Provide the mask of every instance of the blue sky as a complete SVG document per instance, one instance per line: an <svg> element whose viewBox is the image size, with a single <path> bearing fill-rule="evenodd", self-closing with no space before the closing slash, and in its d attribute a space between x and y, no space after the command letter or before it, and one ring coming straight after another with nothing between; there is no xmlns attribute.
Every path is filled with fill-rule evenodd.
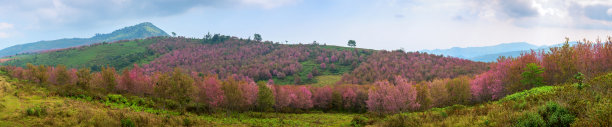
<svg viewBox="0 0 612 127"><path fill-rule="evenodd" d="M151 22L167 32L174 32L182 36L201 38L207 32L223 34L246 38L259 32L265 40L294 43L309 43L313 41L336 45L346 45L347 40L352 39L357 41L357 47L392 50L402 48L410 50L492 45L510 42L527 42L539 45L548 45L562 42L566 36L574 40L585 38L589 39L604 38L612 34L612 1L608 0L19 0L0 0L0 48L42 40L52 40L61 38L90 37L97 33L108 33L120 28L144 22Z"/></svg>

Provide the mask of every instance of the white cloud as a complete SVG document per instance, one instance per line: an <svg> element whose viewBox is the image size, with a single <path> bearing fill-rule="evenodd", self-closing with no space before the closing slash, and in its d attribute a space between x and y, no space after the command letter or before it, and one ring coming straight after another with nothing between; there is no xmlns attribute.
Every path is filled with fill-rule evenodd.
<svg viewBox="0 0 612 127"><path fill-rule="evenodd" d="M0 32L0 38L7 38L11 36L9 34L4 32Z"/></svg>
<svg viewBox="0 0 612 127"><path fill-rule="evenodd" d="M10 29L14 27L14 25L12 24L7 23L3 22L0 22L0 30L5 29Z"/></svg>
<svg viewBox="0 0 612 127"><path fill-rule="evenodd" d="M241 0L241 1L243 4L259 6L263 8L267 8L267 9L279 7L284 5L293 4L299 1L300 0Z"/></svg>
<svg viewBox="0 0 612 127"><path fill-rule="evenodd" d="M606 15L612 16L612 8L609 8L606 13L608 14Z"/></svg>

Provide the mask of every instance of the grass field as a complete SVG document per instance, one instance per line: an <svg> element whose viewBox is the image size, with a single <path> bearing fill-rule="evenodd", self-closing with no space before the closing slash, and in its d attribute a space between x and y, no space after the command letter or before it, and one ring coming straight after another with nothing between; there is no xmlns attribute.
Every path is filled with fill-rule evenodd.
<svg viewBox="0 0 612 127"><path fill-rule="evenodd" d="M59 51L55 52L36 54L23 55L17 56L14 60L2 63L5 65L25 66L25 64L30 63L37 65L48 65L55 66L59 64L65 65L69 68L93 67L91 69L97 71L97 68L107 65L118 69L122 69L126 67L130 67L134 63L147 63L157 57L151 52L147 52L147 46L155 41L147 38L143 40L136 40L125 42L105 44L97 46L92 46L79 49L72 49Z"/></svg>
<svg viewBox="0 0 612 127"><path fill-rule="evenodd" d="M116 106L88 100L62 97L54 95L44 88L10 79L9 77L3 76L0 79L0 126L121 126L129 121L137 126L154 126L158 125L173 126L310 126L349 126L352 118L358 114L332 113L313 112L296 114L288 113L254 112L232 113L228 117L226 113L218 113L198 115L188 113L182 115L174 113L151 113L125 106Z"/></svg>

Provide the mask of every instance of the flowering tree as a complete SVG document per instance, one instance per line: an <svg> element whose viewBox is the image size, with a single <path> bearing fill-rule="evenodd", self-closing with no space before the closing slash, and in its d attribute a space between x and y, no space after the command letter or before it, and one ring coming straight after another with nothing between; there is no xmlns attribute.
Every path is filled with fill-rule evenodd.
<svg viewBox="0 0 612 127"><path fill-rule="evenodd" d="M332 89L328 86L325 87L313 88L314 93L312 99L314 107L322 109L329 109L331 105L330 104L330 103L332 99Z"/></svg>
<svg viewBox="0 0 612 127"><path fill-rule="evenodd" d="M404 107L406 103L406 99L403 99L404 95L402 97L400 92L397 88L387 81L379 81L375 83L376 87L370 90L368 95L369 95L367 102L366 100L367 106L369 111L374 112L381 113L379 114L386 113L394 113L398 112Z"/></svg>

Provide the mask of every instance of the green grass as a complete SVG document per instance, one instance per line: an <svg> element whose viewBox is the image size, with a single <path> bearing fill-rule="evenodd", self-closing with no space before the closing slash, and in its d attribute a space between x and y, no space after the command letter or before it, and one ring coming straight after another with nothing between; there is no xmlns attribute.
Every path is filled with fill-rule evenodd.
<svg viewBox="0 0 612 127"><path fill-rule="evenodd" d="M217 114L198 116L205 121L212 123L212 125L229 126L275 126L273 127L282 126L302 126L306 127L317 126L345 126L349 125L351 120L356 114L330 113L304 113L300 114L280 113L249 112L234 114L230 117L226 117L224 113L219 113Z"/></svg>
<svg viewBox="0 0 612 127"><path fill-rule="evenodd" d="M351 72L353 68L349 65L342 65L338 64L334 66L336 66L336 70L333 70L329 68L329 64L326 69L322 69L320 68L320 64L317 64L311 59L308 60L300 63L302 66L302 71L298 72L301 79L301 83L299 84L310 84L327 85L334 84L338 81L339 81L343 74ZM276 85L277 84L285 85L288 84L295 84L294 80L295 76L293 75L289 75L284 78L280 78L274 77L273 79ZM316 76L312 79L308 79L308 74L311 73L314 67L316 67L321 75L317 76Z"/></svg>
<svg viewBox="0 0 612 127"><path fill-rule="evenodd" d="M2 63L4 65L8 65L25 66L25 64L30 63L37 65L48 65L55 66L61 64L65 65L70 68L80 68L84 67L88 68L92 68L92 70L97 71L99 67L108 65L116 68L119 70L127 67L131 67L133 63L143 64L153 60L159 55L147 51L147 46L157 41L153 39L145 39L143 40L135 40L127 42L116 43L93 46L80 49L74 49L38 54L32 54L16 56L14 60Z"/></svg>
<svg viewBox="0 0 612 127"><path fill-rule="evenodd" d="M342 76L340 75L326 75L322 76L316 76L315 78L317 82L318 83L308 84L306 85L316 86L320 86L333 85L337 83L337 82L341 80Z"/></svg>
<svg viewBox="0 0 612 127"><path fill-rule="evenodd" d="M537 96L544 96L555 93L555 89L557 89L562 88L559 86L540 86L542 87L538 87L527 90L509 95L508 95L497 102L511 101L509 100L516 101L523 100L528 97Z"/></svg>

